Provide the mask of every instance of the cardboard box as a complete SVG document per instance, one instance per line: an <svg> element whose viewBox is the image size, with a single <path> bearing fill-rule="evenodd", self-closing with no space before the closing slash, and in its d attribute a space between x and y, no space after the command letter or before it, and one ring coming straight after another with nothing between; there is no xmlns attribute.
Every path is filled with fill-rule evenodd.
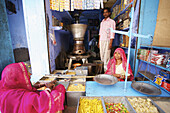
<svg viewBox="0 0 170 113"><path fill-rule="evenodd" d="M153 40L153 44L151 45L155 46L159 46L170 47L170 35L169 31L170 27L170 13L169 15L170 10L169 5L170 1L168 0L159 0L159 4L157 17L157 21L155 31Z"/></svg>

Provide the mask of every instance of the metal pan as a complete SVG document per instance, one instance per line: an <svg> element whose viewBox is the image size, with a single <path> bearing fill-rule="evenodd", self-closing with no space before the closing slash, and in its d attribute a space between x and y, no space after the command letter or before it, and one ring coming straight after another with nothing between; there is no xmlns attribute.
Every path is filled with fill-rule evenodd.
<svg viewBox="0 0 170 113"><path fill-rule="evenodd" d="M100 74L96 76L95 75L94 80L98 83L104 85L112 85L117 83L118 81L117 77L115 77L111 75L104 74Z"/></svg>
<svg viewBox="0 0 170 113"><path fill-rule="evenodd" d="M131 87L137 91L144 94L151 95L160 95L161 94L161 90L158 88L152 85L147 83L139 82L132 81Z"/></svg>

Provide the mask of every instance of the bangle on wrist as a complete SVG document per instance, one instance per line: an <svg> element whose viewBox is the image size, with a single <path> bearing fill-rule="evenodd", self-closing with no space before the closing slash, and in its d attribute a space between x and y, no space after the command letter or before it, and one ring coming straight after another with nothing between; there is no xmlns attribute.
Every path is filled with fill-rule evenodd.
<svg viewBox="0 0 170 113"><path fill-rule="evenodd" d="M44 89L48 91L51 92L51 89L49 88Z"/></svg>
<svg viewBox="0 0 170 113"><path fill-rule="evenodd" d="M124 78L124 75L121 75L121 78Z"/></svg>

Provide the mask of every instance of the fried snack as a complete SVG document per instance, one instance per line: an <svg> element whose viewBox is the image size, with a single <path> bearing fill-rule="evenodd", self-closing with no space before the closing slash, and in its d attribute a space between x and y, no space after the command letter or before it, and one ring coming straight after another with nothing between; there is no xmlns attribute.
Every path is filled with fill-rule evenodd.
<svg viewBox="0 0 170 113"><path fill-rule="evenodd" d="M85 91L85 86L83 84L77 83L76 83L69 85L69 86L67 90L68 91Z"/></svg>
<svg viewBox="0 0 170 113"><path fill-rule="evenodd" d="M79 105L78 113L104 113L101 100L95 99L97 98L94 99L80 98Z"/></svg>
<svg viewBox="0 0 170 113"><path fill-rule="evenodd" d="M150 99L146 99L142 98L138 97L140 98L131 98L133 99L129 98L128 99L130 103L133 107L137 113L159 113L157 109L157 107L156 107L152 104Z"/></svg>

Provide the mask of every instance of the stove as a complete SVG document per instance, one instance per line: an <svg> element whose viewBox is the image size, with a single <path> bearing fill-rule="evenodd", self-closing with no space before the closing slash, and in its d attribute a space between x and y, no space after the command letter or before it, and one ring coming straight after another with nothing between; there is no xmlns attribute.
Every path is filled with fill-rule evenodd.
<svg viewBox="0 0 170 113"><path fill-rule="evenodd" d="M76 55L81 55L86 53L86 52L83 41L84 41L84 37L87 27L87 25L85 24L74 24L70 25L71 29L74 39L74 45L72 53Z"/></svg>

